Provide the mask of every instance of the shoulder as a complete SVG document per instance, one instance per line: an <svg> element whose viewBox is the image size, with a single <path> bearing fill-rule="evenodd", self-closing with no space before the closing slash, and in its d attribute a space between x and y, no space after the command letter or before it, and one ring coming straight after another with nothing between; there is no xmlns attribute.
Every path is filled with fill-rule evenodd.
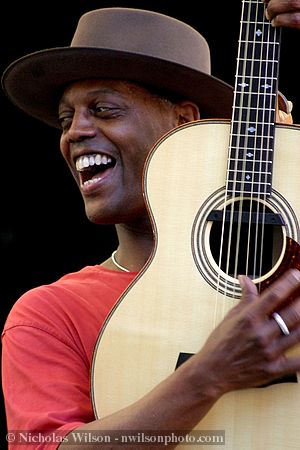
<svg viewBox="0 0 300 450"><path fill-rule="evenodd" d="M95 322L95 316L98 327L99 321L104 319L119 296L131 281L132 277L128 276L126 277L118 272L105 269L100 266L88 266L78 271L67 274L52 283L36 287L28 291L21 296L13 306L7 318L4 328L4 332L13 327L24 325L39 327L44 327L45 329L58 330L72 329L82 322L89 323Z"/></svg>

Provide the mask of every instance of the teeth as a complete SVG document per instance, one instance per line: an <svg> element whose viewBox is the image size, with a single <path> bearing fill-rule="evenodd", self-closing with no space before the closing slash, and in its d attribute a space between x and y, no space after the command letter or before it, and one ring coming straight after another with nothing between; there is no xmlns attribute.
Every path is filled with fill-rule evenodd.
<svg viewBox="0 0 300 450"><path fill-rule="evenodd" d="M76 161L76 168L78 172L83 171L90 167L95 165L99 166L103 164L103 165L107 165L107 164L112 162L112 158L108 156L103 154L103 155L99 154L95 154L93 155L88 155L80 156Z"/></svg>
<svg viewBox="0 0 300 450"><path fill-rule="evenodd" d="M85 186L91 185L99 181L100 179L101 181L101 177L95 177L97 178L93 178L88 180L83 183L84 187Z"/></svg>

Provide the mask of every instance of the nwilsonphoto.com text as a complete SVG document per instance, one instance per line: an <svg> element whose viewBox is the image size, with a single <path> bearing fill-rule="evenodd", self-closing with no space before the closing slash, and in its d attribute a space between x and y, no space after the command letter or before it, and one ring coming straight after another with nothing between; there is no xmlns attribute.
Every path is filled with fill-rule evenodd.
<svg viewBox="0 0 300 450"><path fill-rule="evenodd" d="M62 431L30 431L14 430L7 433L6 438L10 446L15 445L26 445L30 446L38 444L58 444L63 443L68 444L113 445L122 445L126 446L131 445L149 445L162 444L166 446L173 444L196 445L225 445L225 430L195 430L190 432L178 431L163 431L158 432L146 430L147 431L102 431L74 431L70 432Z"/></svg>

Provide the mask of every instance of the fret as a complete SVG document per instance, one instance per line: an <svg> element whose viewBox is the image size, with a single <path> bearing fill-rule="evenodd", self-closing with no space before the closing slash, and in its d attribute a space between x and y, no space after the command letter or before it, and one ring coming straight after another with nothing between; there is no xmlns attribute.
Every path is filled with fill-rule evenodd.
<svg viewBox="0 0 300 450"><path fill-rule="evenodd" d="M237 106L239 107L235 107L235 111L240 112L245 115L248 111L250 113L256 111L258 116L261 116L262 112L263 111L257 111L257 107L245 106ZM272 112L274 108L269 107L271 108L264 107L265 112ZM254 117L256 117L255 115Z"/></svg>
<svg viewBox="0 0 300 450"><path fill-rule="evenodd" d="M236 74L235 77L237 79L247 80L251 80L256 78L262 80L262 81L265 80L266 82L270 80L276 80L278 79L277 75L276 77L272 77L272 76L266 78L262 77L257 77L251 76L245 77L245 75Z"/></svg>
<svg viewBox="0 0 300 450"><path fill-rule="evenodd" d="M246 20L241 20L240 22L241 24L252 25L259 25L266 26L266 22L262 21Z"/></svg>
<svg viewBox="0 0 300 450"><path fill-rule="evenodd" d="M253 59L245 57L240 57L239 59L238 57L238 61L246 61L252 63L258 62L261 63L273 63L272 59L268 59L254 58ZM274 60L274 62L278 63L278 60Z"/></svg>
<svg viewBox="0 0 300 450"><path fill-rule="evenodd" d="M243 157L238 157L238 154L237 157L232 157L228 159L229 163L234 163L245 162L245 160L244 156L247 156L248 158L247 154L243 154ZM248 160L253 164L268 164L273 162L268 160L269 159L263 160L261 157L259 161L252 160ZM246 149L239 149L239 151L243 151L247 150L247 152L249 152L248 148ZM252 155L254 156L253 153Z"/></svg>
<svg viewBox="0 0 300 450"><path fill-rule="evenodd" d="M237 121L240 123L238 124L245 124L249 126L262 126L260 125L266 126L270 126L274 125L274 122L267 123L264 121L254 120L256 121L246 120L241 119ZM250 123L253 122L255 123Z"/></svg>
<svg viewBox="0 0 300 450"><path fill-rule="evenodd" d="M275 138L271 135L268 135L266 136L262 134L261 135L257 134L254 135L254 136L247 134L242 133L244 132L241 132L237 133L233 133L232 136L240 139L241 138L245 138L245 139L247 142L247 146L248 148L250 144L251 146L251 141L253 144L257 144L257 142L258 138L260 143L264 141L264 140L268 140L265 142L270 142L268 141Z"/></svg>
<svg viewBox="0 0 300 450"><path fill-rule="evenodd" d="M249 96L253 96L255 99L259 100L259 96L260 97L268 101L272 100L272 99L276 98L276 94L271 92L267 92L263 87L263 91L262 92L250 89L251 90L238 89L234 91L235 94L241 96L248 98Z"/></svg>
<svg viewBox="0 0 300 450"><path fill-rule="evenodd" d="M240 43L243 44L245 43L250 44L267 44L268 46L272 46L272 45L280 47L279 46L279 42L275 41L276 42L269 42L269 40L263 41L265 40L261 40L257 41L256 39L254 40L248 39L246 40L240 39Z"/></svg>

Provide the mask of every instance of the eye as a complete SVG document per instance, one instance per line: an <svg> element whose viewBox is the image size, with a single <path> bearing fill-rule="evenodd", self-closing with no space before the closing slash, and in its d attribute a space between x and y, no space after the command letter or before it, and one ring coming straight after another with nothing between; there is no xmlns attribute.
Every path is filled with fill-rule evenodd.
<svg viewBox="0 0 300 450"><path fill-rule="evenodd" d="M94 109L96 115L101 118L104 119L108 119L116 117L120 115L120 108L111 106L105 106L102 104L97 104Z"/></svg>
<svg viewBox="0 0 300 450"><path fill-rule="evenodd" d="M60 115L58 119L58 121L62 130L64 131L69 128L70 128L72 121L72 116L70 115Z"/></svg>
<svg viewBox="0 0 300 450"><path fill-rule="evenodd" d="M100 105L96 105L95 109L96 111L96 112L100 113L109 111L111 108L107 106Z"/></svg>

